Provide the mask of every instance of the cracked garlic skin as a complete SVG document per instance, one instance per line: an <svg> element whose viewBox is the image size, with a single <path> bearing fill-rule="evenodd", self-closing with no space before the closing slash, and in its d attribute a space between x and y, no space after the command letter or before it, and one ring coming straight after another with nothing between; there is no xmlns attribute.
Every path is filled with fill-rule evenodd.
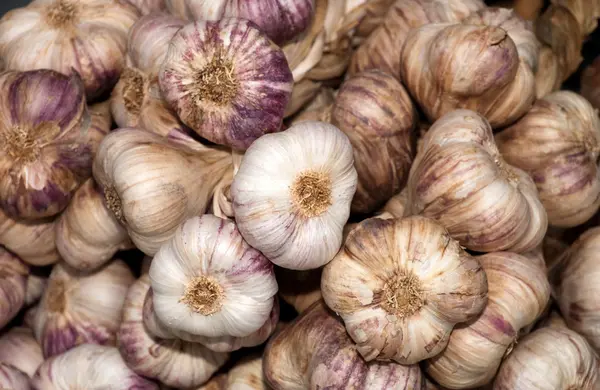
<svg viewBox="0 0 600 390"><path fill-rule="evenodd" d="M487 275L488 285L488 301L482 313L475 319L455 327L444 350L439 354L426 362L427 374L440 384L451 389L468 389L490 383L495 375L503 359L515 345L521 329L533 323L545 311L550 295L550 287L544 270L527 257L509 252L495 252L476 257Z"/></svg>
<svg viewBox="0 0 600 390"><path fill-rule="evenodd" d="M192 343L176 339L169 340L161 339L150 334L144 326L143 315L145 298L150 288L150 277L146 274L134 283L128 291L123 310L123 320L119 328L118 339L119 350L128 367L140 375L158 380L166 385L178 388L189 388L203 384L227 361L228 354L214 352L198 343Z"/></svg>
<svg viewBox="0 0 600 390"><path fill-rule="evenodd" d="M42 347L45 357L57 355L69 350L78 345L87 343L105 345L114 345L116 338L116 334L121 322L123 305L127 291L134 278L128 266L121 260L114 261L91 273L87 273L75 270L63 262L54 266L50 275L47 286L35 315L33 327L36 338Z"/></svg>
<svg viewBox="0 0 600 390"><path fill-rule="evenodd" d="M536 185L540 199L547 212L549 224L559 227L573 227L588 221L600 208L600 172L597 161L600 154L600 123L597 112L587 100L575 93L568 91L558 91L538 100L530 111L515 124L496 135L498 147L504 158L508 163L529 173Z"/></svg>
<svg viewBox="0 0 600 390"><path fill-rule="evenodd" d="M341 251L324 269L321 284L321 290L326 304L343 319L348 333L355 343L358 351L366 361L377 360L392 360L402 364L413 364L436 355L444 349L455 324L474 319L483 309L487 300L487 286L486 275L476 259L463 250L457 241L451 238L443 227L432 220L418 216L401 219L387 219L371 218L362 222L350 232Z"/></svg>
<svg viewBox="0 0 600 390"><path fill-rule="evenodd" d="M11 365L10 363L0 362L0 388L3 389L26 390L32 389L28 376L20 370Z"/></svg>
<svg viewBox="0 0 600 390"><path fill-rule="evenodd" d="M407 88L431 122L456 109L467 109L475 111L486 117L494 129L511 124L525 114L531 107L536 97L534 69L537 65L539 46L528 24L518 18L514 11L504 9L486 8L455 24L430 24L411 31L402 50L401 61L401 77Z"/></svg>
<svg viewBox="0 0 600 390"><path fill-rule="evenodd" d="M290 324L277 333L269 340L263 356L263 370L267 383L274 390L337 389L359 390L376 389L389 389L408 390L421 389L424 383L424 377L418 365L402 365L394 363L376 362L365 362L358 352L340 320L320 301L314 304Z"/></svg>
<svg viewBox="0 0 600 390"><path fill-rule="evenodd" d="M149 273L152 285L154 310L159 320L177 337L179 331L193 335L210 337L231 336L242 337L247 336L261 328L270 317L278 287L274 273L273 266L264 255L244 241L234 222L208 214L203 216L190 218L178 228L172 239L162 246L152 261Z"/></svg>
<svg viewBox="0 0 600 390"><path fill-rule="evenodd" d="M69 77L50 70L37 70L28 72L9 71L0 74L0 206L8 216L18 219L36 220L57 215L66 207L76 189L91 175L92 149L88 134L90 120L80 76L74 75Z"/></svg>
<svg viewBox="0 0 600 390"><path fill-rule="evenodd" d="M155 383L134 373L124 362L117 348L113 347L90 344L84 344L64 353L48 359L41 365L32 379L31 384L34 389L47 390L68 390L75 389L98 390L158 390L159 386Z"/></svg>
<svg viewBox="0 0 600 390"><path fill-rule="evenodd" d="M354 150L354 165L358 174L357 190L352 203L352 212L366 214L380 207L406 184L415 149L415 134L414 130L417 118L417 113L408 94L402 85L392 75L376 70L371 70L356 74L343 83L335 99L331 115L331 123L344 132L349 138Z"/></svg>
<svg viewBox="0 0 600 390"><path fill-rule="evenodd" d="M213 142L241 150L247 149L253 141L264 134L280 131L284 112L290 97L293 81L287 61L281 49L272 42L251 22L244 19L226 18L219 21L198 21L185 26L177 32L171 41L167 54L159 73L159 82L164 98L177 113L181 120L201 136Z"/></svg>
<svg viewBox="0 0 600 390"><path fill-rule="evenodd" d="M600 274L600 228L596 227L585 232L549 269L549 276L553 289L553 295L569 328L584 336L599 355L600 353L600 285L598 281Z"/></svg>
<svg viewBox="0 0 600 390"><path fill-rule="evenodd" d="M307 121L296 124L283 132L262 136L247 150L231 186L235 219L242 236L250 245L260 251L277 266L297 270L304 270L317 268L329 262L336 254L342 243L342 229L349 217L351 202L357 186L357 174L353 164L353 149L348 137L335 126L322 122Z"/></svg>
<svg viewBox="0 0 600 390"><path fill-rule="evenodd" d="M0 56L4 61L7 69L26 71L36 69L51 69L64 74L75 72L81 75L88 99L98 98L114 86L124 66L128 30L139 17L139 11L127 1L121 0L34 0L28 6L10 11L0 20Z"/></svg>
<svg viewBox="0 0 600 390"><path fill-rule="evenodd" d="M9 252L0 245L0 330L13 319L24 305L25 301L27 281L27 276L29 272L29 267L16 256Z"/></svg>
<svg viewBox="0 0 600 390"><path fill-rule="evenodd" d="M422 150L417 156L411 168L408 184L408 214L420 214L438 221L447 229L452 237L469 249L481 252L506 250L521 253L534 249L541 243L547 229L547 215L539 199L535 184L525 172L505 162L497 148L490 125L482 116L470 110L456 110L444 116L434 123L424 136Z"/></svg>
<svg viewBox="0 0 600 390"><path fill-rule="evenodd" d="M547 327L537 330L519 341L511 353L504 361L494 381L493 390L561 390L565 389L590 390L597 390L600 385L600 372L597 355L581 335L565 327Z"/></svg>
<svg viewBox="0 0 600 390"><path fill-rule="evenodd" d="M18 369L30 377L32 377L39 366L44 360L41 348L34 337L32 330L25 327L13 327L0 337L0 362L9 364Z"/></svg>

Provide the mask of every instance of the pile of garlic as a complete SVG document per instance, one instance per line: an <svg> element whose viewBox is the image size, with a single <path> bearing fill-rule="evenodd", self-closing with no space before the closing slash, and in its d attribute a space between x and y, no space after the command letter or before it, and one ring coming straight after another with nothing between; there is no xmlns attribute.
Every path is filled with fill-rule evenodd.
<svg viewBox="0 0 600 390"><path fill-rule="evenodd" d="M12 10L0 18L0 388L20 390L125 389L239 390L378 389L600 390L600 283L600 139L598 59L581 76L581 93L559 89L580 63L582 44L600 19L600 0L553 1L544 9L538 1L428 0L33 0L25 7Z"/></svg>

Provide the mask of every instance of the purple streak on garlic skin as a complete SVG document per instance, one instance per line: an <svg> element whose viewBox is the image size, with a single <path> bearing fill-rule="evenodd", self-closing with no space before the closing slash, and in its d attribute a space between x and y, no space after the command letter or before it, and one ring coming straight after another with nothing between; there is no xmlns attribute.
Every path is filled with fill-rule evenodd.
<svg viewBox="0 0 600 390"><path fill-rule="evenodd" d="M141 12L142 15L146 15L154 12L161 11L165 10L165 5L164 0L128 0L131 4L135 5L137 9Z"/></svg>
<svg viewBox="0 0 600 390"><path fill-rule="evenodd" d="M42 341L42 347L45 357L54 356L65 352L77 345L84 343L91 343L101 345L109 345L114 344L115 337L99 327L97 329L93 324L87 325L75 326L68 321L64 320L60 321L48 321ZM62 326L57 324L57 322L63 322Z"/></svg>
<svg viewBox="0 0 600 390"><path fill-rule="evenodd" d="M18 369L7 363L0 362L0 389L28 390L31 389L27 375Z"/></svg>

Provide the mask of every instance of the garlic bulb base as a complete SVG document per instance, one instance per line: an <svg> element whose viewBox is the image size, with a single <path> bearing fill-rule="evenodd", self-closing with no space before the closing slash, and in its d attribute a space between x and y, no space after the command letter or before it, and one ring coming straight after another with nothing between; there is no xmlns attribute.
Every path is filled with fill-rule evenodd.
<svg viewBox="0 0 600 390"><path fill-rule="evenodd" d="M299 174L292 184L290 189L290 193L292 201L297 208L298 213L303 216L309 218L318 216L325 212L332 204L331 191L332 184L330 179L326 173L310 170Z"/></svg>
<svg viewBox="0 0 600 390"><path fill-rule="evenodd" d="M208 316L220 311L223 304L224 291L218 281L211 277L201 275L191 280L186 287L184 294L180 300L180 302L184 303L193 311L204 316Z"/></svg>
<svg viewBox="0 0 600 390"><path fill-rule="evenodd" d="M418 277L414 273L400 270L399 273L384 285L383 292L384 297L381 306L384 310L393 315L396 315L402 318L411 316L421 308L425 303L425 297L422 284Z"/></svg>

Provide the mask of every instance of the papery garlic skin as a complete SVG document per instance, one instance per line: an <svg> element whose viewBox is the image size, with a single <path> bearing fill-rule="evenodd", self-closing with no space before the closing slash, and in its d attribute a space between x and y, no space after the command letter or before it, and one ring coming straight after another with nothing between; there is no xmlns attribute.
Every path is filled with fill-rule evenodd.
<svg viewBox="0 0 600 390"><path fill-rule="evenodd" d="M0 74L0 113L0 205L10 217L21 219L34 220L56 215L65 208L74 192L84 180L91 176L92 151L88 136L90 122L81 80L77 74L69 77L50 70L39 70L28 72L15 72L11 71Z"/></svg>
<svg viewBox="0 0 600 390"><path fill-rule="evenodd" d="M200 344L187 342L178 339L166 340L152 336L145 328L143 320L144 302L150 287L150 278L146 273L129 288L123 311L123 321L120 326L118 336L119 351L126 363L132 370L141 375L158 380L166 385L181 388L188 388L201 385L209 379L227 360L229 354L213 352Z"/></svg>
<svg viewBox="0 0 600 390"><path fill-rule="evenodd" d="M81 344L88 343L104 345L111 345L115 343L116 335L122 316L122 309L127 290L134 279L130 270L122 260L115 260L93 273L85 273L75 270L66 264L60 263L53 268L45 291L34 319L34 330L36 338L41 345L46 358L60 354Z"/></svg>
<svg viewBox="0 0 600 390"><path fill-rule="evenodd" d="M213 142L241 150L246 150L255 139L265 134L280 131L284 111L289 100L293 82L291 72L283 52L272 42L251 22L244 19L226 18L216 22L200 21L187 25L178 31L171 41L166 57L159 74L159 82L164 98L177 113L181 120L201 136Z"/></svg>
<svg viewBox="0 0 600 390"><path fill-rule="evenodd" d="M245 240L253 247L259 250L275 264L285 268L300 270L318 268L331 260L342 244L342 229L349 216L351 201L357 187L357 174L353 164L353 151L349 139L337 127L321 122L306 121L296 124L281 133L266 135L257 140L246 152L231 187L236 223Z"/></svg>
<svg viewBox="0 0 600 390"><path fill-rule="evenodd" d="M227 380L224 388L232 390L236 389L253 390L270 390L263 373L263 360L261 356L251 356L243 359L234 366L227 374Z"/></svg>
<svg viewBox="0 0 600 390"><path fill-rule="evenodd" d="M563 227L572 227L582 224L593 216L600 207L600 171L598 167L597 160L600 155L600 120L596 111L589 102L579 95L569 91L560 91L548 95L537 101L531 110L515 124L496 135L496 140L500 151L507 162L529 173L536 185L540 199L547 212L549 223L554 226Z"/></svg>
<svg viewBox="0 0 600 390"><path fill-rule="evenodd" d="M24 71L36 69L51 69L67 75L76 72L81 75L88 98L95 99L111 89L117 81L124 64L124 58L128 30L139 16L138 10L126 0L35 0L25 7L15 9L5 14L0 21L0 54L8 69Z"/></svg>
<svg viewBox="0 0 600 390"><path fill-rule="evenodd" d="M422 148L411 168L408 185L408 214L420 214L433 219L445 226L453 238L469 249L482 252L505 250L522 253L534 249L541 243L547 229L547 215L539 199L534 183L525 172L506 163L501 156L495 143L490 125L482 116L470 110L456 110L444 116L434 123L424 136Z"/></svg>
<svg viewBox="0 0 600 390"><path fill-rule="evenodd" d="M321 290L326 304L343 319L347 331L356 344L357 350L367 360L393 360L401 364L413 364L436 355L444 349L455 324L475 318L485 307L487 300L487 282L485 273L477 260L462 249L457 241L451 238L443 227L430 219L416 216L403 219L387 219L371 218L362 222L350 232L341 251L324 269L321 281Z"/></svg>
<svg viewBox="0 0 600 390"><path fill-rule="evenodd" d="M560 89L562 82L560 71L561 71L559 62L556 56L550 47L543 45L540 50L538 57L538 68L535 75L536 81L536 97L540 99L549 94Z"/></svg>
<svg viewBox="0 0 600 390"><path fill-rule="evenodd" d="M343 325L334 314L329 311L322 302L317 302L291 323L273 336L267 345L263 358L263 371L268 384L273 390L297 390L325 388L366 390L371 389L390 389L407 390L420 389L424 382L424 377L418 365L405 366L393 363L374 362L366 363L358 353L352 341L347 335Z"/></svg>
<svg viewBox="0 0 600 390"><path fill-rule="evenodd" d="M165 0L168 10L176 16L190 20L201 20L216 21L226 18L240 18L249 20L258 26L271 40L280 45L302 33L309 25L313 14L314 0L273 0L251 1L227 0Z"/></svg>
<svg viewBox="0 0 600 390"><path fill-rule="evenodd" d="M0 362L0 388L4 389L17 390L27 390L31 389L29 379L26 374L21 371L8 363Z"/></svg>
<svg viewBox="0 0 600 390"><path fill-rule="evenodd" d="M26 288L25 305L29 306L37 302L41 297L46 287L48 278L45 276L32 272L34 270L31 270L27 278Z"/></svg>
<svg viewBox="0 0 600 390"><path fill-rule="evenodd" d="M39 366L44 360L41 348L35 338L31 329L23 327L13 327L0 337L0 362L12 365L30 377L32 377Z"/></svg>
<svg viewBox="0 0 600 390"><path fill-rule="evenodd" d="M493 390L548 390L563 389L596 390L600 384L600 377L598 360L597 356L583 337L573 331L563 327L547 327L538 330L520 340L511 353L502 364L493 385Z"/></svg>
<svg viewBox="0 0 600 390"><path fill-rule="evenodd" d="M182 331L193 335L213 337L226 336L245 337L261 328L270 316L273 307L277 286L272 264L259 252L248 245L232 221L226 220L210 215L188 219L176 232L173 238L160 249L152 261L149 274L152 284L154 309L158 318L177 336L177 331Z"/></svg>
<svg viewBox="0 0 600 390"><path fill-rule="evenodd" d="M33 388L41 390L68 390L77 388L95 390L109 389L114 390L158 390L159 386L155 383L136 374L128 368L120 355L118 350L114 347L89 344L84 344L64 353L46 360L40 367L31 381Z"/></svg>
<svg viewBox="0 0 600 390"><path fill-rule="evenodd" d="M0 245L0 330L12 320L23 306L25 302L27 279L27 275L29 271L29 267L16 256L9 252Z"/></svg>
<svg viewBox="0 0 600 390"><path fill-rule="evenodd" d="M146 15L154 12L161 11L165 10L166 6L164 0L128 0L131 4L135 5L142 15Z"/></svg>
<svg viewBox="0 0 600 390"><path fill-rule="evenodd" d="M466 389L484 385L491 382L504 358L515 344L520 330L534 322L546 309L550 294L550 287L544 270L527 257L509 252L494 252L477 257L486 274L488 282L488 302L483 311L476 319L456 327L450 336L447 346L441 353L426 362L427 374L443 386L455 389Z"/></svg>

